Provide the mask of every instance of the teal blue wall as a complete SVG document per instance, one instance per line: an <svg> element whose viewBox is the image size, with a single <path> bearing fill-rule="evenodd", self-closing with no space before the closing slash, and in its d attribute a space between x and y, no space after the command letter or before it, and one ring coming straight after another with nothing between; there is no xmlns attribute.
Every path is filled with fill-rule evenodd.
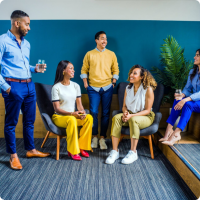
<svg viewBox="0 0 200 200"><path fill-rule="evenodd" d="M81 68L83 59L86 52L96 47L95 46L94 36L96 32L103 30L107 33L108 41L107 48L115 52L118 59L120 71L120 78L118 82L126 81L129 69L135 64L139 64L149 69L153 66L157 66L160 67L159 62L160 46L168 35L173 35L177 40L181 46L185 48L185 55L187 59L193 59L195 52L200 46L200 22L167 21L136 21L126 20L128 21L112 20L31 20L31 30L25 38L31 43L31 49L30 64L35 65L38 59L44 59L48 66L47 71L43 74L33 74L33 81L48 84L53 84L57 65L59 61L64 59L69 60L74 64L75 70L75 77L73 80L81 85L82 93L86 93L79 75ZM10 26L10 21L6 20L6 21L0 20L0 34L6 33Z"/></svg>

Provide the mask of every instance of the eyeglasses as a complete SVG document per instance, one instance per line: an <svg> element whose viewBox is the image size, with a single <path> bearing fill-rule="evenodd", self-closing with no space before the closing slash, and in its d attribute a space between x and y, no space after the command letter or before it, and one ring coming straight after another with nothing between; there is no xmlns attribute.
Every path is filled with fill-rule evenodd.
<svg viewBox="0 0 200 200"><path fill-rule="evenodd" d="M200 55L200 54L197 54L194 56L199 57Z"/></svg>

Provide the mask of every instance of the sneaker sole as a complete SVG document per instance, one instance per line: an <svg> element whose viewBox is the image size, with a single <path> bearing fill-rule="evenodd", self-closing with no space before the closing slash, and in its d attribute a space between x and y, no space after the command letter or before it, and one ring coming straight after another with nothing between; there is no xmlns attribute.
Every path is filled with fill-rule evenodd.
<svg viewBox="0 0 200 200"><path fill-rule="evenodd" d="M128 163L126 163L120 162L123 164L127 165L132 163L136 161L138 158L132 162Z"/></svg>
<svg viewBox="0 0 200 200"><path fill-rule="evenodd" d="M118 158L112 163L108 163L104 162L107 164L111 164L109 165L116 163L114 162L120 158Z"/></svg>

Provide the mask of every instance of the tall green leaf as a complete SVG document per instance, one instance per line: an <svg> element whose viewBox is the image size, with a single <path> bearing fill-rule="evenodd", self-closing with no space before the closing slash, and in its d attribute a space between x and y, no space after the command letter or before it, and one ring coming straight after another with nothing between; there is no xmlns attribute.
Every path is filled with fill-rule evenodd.
<svg viewBox="0 0 200 200"><path fill-rule="evenodd" d="M164 41L165 43L161 45L160 50L161 50L160 57L160 62L164 69L162 70L156 67L152 67L151 71L153 72L154 76L158 83L162 83L165 87L169 88L168 92L169 93L165 95L163 99L163 103L167 102L172 103L174 99L174 95L175 89L183 89L186 83L189 72L193 65L193 61L186 61L185 57L184 56L184 49L182 48L181 47L173 36L168 36Z"/></svg>

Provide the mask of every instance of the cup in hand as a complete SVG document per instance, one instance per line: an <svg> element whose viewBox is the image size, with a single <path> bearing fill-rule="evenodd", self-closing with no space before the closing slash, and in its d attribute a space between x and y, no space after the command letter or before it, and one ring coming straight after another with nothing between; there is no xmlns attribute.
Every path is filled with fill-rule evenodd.
<svg viewBox="0 0 200 200"><path fill-rule="evenodd" d="M37 71L39 72L43 72L44 71L45 61L46 60L40 60L39 58L37 66Z"/></svg>
<svg viewBox="0 0 200 200"><path fill-rule="evenodd" d="M175 99L178 100L182 100L182 90L180 89L176 89L175 92Z"/></svg>

